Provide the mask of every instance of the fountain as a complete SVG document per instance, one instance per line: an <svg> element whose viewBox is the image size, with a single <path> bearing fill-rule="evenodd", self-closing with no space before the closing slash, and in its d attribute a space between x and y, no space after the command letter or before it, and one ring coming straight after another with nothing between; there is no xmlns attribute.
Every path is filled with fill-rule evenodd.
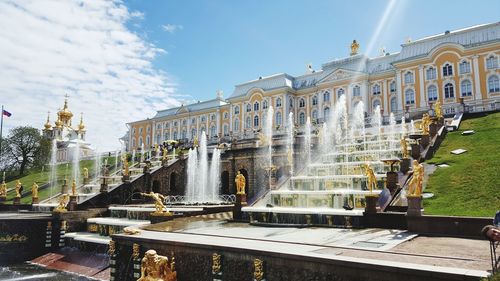
<svg viewBox="0 0 500 281"><path fill-rule="evenodd" d="M95 152L95 160L94 164L95 174L95 178L99 178L100 177L101 169L101 164L102 160L101 155L97 149Z"/></svg>
<svg viewBox="0 0 500 281"><path fill-rule="evenodd" d="M295 140L294 129L293 114L291 111L289 114L287 126L287 134L288 132L287 141L287 151L288 149L287 155L288 163L290 166L290 176L293 176L294 170L294 163L293 159L294 149L294 138Z"/></svg>
<svg viewBox="0 0 500 281"><path fill-rule="evenodd" d="M72 166L72 175L77 184L79 183L80 173L80 141L77 139L75 142L75 146L73 151Z"/></svg>
<svg viewBox="0 0 500 281"><path fill-rule="evenodd" d="M311 137L311 122L309 117L307 117L307 119L305 129L305 145L306 163L306 167L309 167L311 163L311 144L312 146Z"/></svg>
<svg viewBox="0 0 500 281"><path fill-rule="evenodd" d="M273 121L274 111L272 106L269 106L265 115L265 121L263 124L263 131L264 137L261 144L262 145L266 146L266 158L265 168L267 173L268 181L269 189L274 185L273 178L275 178L275 174L276 168L273 164L272 160L273 128Z"/></svg>
<svg viewBox="0 0 500 281"><path fill-rule="evenodd" d="M49 183L50 185L50 197L54 196L53 192L53 188L57 186L57 140L53 138L51 148L50 169Z"/></svg>

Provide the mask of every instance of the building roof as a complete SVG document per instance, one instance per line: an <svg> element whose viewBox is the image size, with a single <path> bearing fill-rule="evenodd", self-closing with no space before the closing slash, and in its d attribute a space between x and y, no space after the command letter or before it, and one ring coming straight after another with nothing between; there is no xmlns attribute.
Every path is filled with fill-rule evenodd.
<svg viewBox="0 0 500 281"><path fill-rule="evenodd" d="M293 77L285 73L280 73L269 76L265 77L259 77L258 79L243 83L235 86L235 89L229 99L239 97L246 95L248 91L254 88L258 88L266 91L278 88L284 87L288 87L293 88Z"/></svg>
<svg viewBox="0 0 500 281"><path fill-rule="evenodd" d="M187 105L182 105L178 107L168 109L159 111L157 111L157 114L152 118L156 119L175 115L179 113L185 112L189 112L198 111L204 110L217 107L228 104L228 103L221 99L221 98L217 98L215 99L204 101L199 101L196 103L189 104Z"/></svg>

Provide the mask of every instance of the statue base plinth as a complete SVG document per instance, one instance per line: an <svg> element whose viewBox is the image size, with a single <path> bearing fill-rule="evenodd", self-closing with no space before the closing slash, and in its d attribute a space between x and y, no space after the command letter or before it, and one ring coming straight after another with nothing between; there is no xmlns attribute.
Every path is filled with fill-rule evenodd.
<svg viewBox="0 0 500 281"><path fill-rule="evenodd" d="M420 141L420 143L424 148L428 146L430 142L430 135L428 134L426 135L422 135L422 137Z"/></svg>
<svg viewBox="0 0 500 281"><path fill-rule="evenodd" d="M102 193L107 193L108 191L108 185L106 184L101 184L100 191Z"/></svg>
<svg viewBox="0 0 500 281"><path fill-rule="evenodd" d="M6 201L6 196L0 196L0 202L2 202Z"/></svg>
<svg viewBox="0 0 500 281"><path fill-rule="evenodd" d="M396 172L387 172L387 187L393 196L398 186L398 173Z"/></svg>
<svg viewBox="0 0 500 281"><path fill-rule="evenodd" d="M400 164L400 171L404 174L406 174L410 169L411 163L411 159L409 158L402 158Z"/></svg>
<svg viewBox="0 0 500 281"><path fill-rule="evenodd" d="M38 204L39 202L39 198L37 197L32 197L32 204Z"/></svg>
<svg viewBox="0 0 500 281"><path fill-rule="evenodd" d="M67 194L68 192L68 185L66 184L65 183L62 187L61 193L63 194Z"/></svg>
<svg viewBox="0 0 500 281"><path fill-rule="evenodd" d="M130 176L128 175L123 175L122 178L122 182L125 182L123 183L130 181Z"/></svg>
<svg viewBox="0 0 500 281"><path fill-rule="evenodd" d="M21 203L21 197L15 197L13 200L13 204L16 205L22 204Z"/></svg>
<svg viewBox="0 0 500 281"><path fill-rule="evenodd" d="M421 156L420 153L421 155L420 149L420 145L418 144L411 144L411 154L412 158L415 158L413 159L419 160Z"/></svg>
<svg viewBox="0 0 500 281"><path fill-rule="evenodd" d="M67 209L70 211L76 211L77 209L77 196L75 195L71 195L70 198L70 200L67 206Z"/></svg>
<svg viewBox="0 0 500 281"><path fill-rule="evenodd" d="M166 167L167 165L168 167L168 160L164 159L166 160L162 160L162 166Z"/></svg>
<svg viewBox="0 0 500 281"><path fill-rule="evenodd" d="M242 220L243 218L243 214L241 210L243 206L244 207L247 206L246 198L246 194L236 194L236 200L235 204L233 208L233 219L236 220Z"/></svg>
<svg viewBox="0 0 500 281"><path fill-rule="evenodd" d="M442 117L438 118L438 121L437 121L439 128L443 126L444 126L444 117Z"/></svg>
<svg viewBox="0 0 500 281"><path fill-rule="evenodd" d="M83 181L84 186L85 185L89 184L89 178L84 178Z"/></svg>
<svg viewBox="0 0 500 281"><path fill-rule="evenodd" d="M413 195L407 195L408 206L407 215L408 216L421 216L423 207L422 206L422 196L420 195L417 196Z"/></svg>
<svg viewBox="0 0 500 281"><path fill-rule="evenodd" d="M438 124L433 122L429 126L429 133L431 137L431 138L435 136L437 133L439 125Z"/></svg>
<svg viewBox="0 0 500 281"><path fill-rule="evenodd" d="M365 213L369 214L373 214L377 213L377 207L376 207L379 197L379 195L377 194L367 194L369 195L365 195L366 204L365 209Z"/></svg>
<svg viewBox="0 0 500 281"><path fill-rule="evenodd" d="M158 216L156 217L160 216L162 217L169 216L173 216L173 213L169 211L165 211L161 212L154 212L150 213L150 216Z"/></svg>

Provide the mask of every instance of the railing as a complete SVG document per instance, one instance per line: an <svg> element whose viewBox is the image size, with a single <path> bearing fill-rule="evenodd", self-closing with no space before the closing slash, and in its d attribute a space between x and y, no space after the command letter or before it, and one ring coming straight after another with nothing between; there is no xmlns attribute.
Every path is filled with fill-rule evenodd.
<svg viewBox="0 0 500 281"><path fill-rule="evenodd" d="M188 196L180 195L169 195L171 196L166 196L165 202L167 205L176 204L184 204L195 203L190 201L187 197ZM206 202L213 203L217 203L232 204L236 202L236 196L233 194L223 194L225 195L220 195L218 196L218 200L214 200L213 202L208 201Z"/></svg>

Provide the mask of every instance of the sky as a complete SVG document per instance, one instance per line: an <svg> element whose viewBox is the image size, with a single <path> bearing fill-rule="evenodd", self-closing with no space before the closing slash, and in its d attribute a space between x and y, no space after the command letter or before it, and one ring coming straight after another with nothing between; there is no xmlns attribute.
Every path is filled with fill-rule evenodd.
<svg viewBox="0 0 500 281"><path fill-rule="evenodd" d="M88 130L86 139L101 152L120 148L118 138L126 134L126 123L153 117L156 111L190 102L215 98L217 90L222 90L225 97L230 97L235 85L276 73L303 74L310 62L314 69L320 69L322 64L331 60L348 56L350 43L355 39L360 43L360 52L376 57L382 48L391 53L400 52L400 45L408 39L417 39L479 24L498 22L500 18L500 1L363 0L347 1L266 0L244 1L216 0L209 1L117 0L69 1L49 0L0 0L0 102L13 116L4 119L4 136L13 126L27 125L42 128L49 110L51 122L55 122L57 110L63 106L65 93L69 95L69 105L74 114L73 124L78 123L81 111Z"/></svg>

